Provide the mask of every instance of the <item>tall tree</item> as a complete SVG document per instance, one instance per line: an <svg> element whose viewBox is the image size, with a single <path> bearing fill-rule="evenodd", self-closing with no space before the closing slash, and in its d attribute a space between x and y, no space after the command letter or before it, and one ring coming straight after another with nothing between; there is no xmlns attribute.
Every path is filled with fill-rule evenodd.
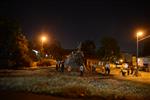
<svg viewBox="0 0 150 100"><path fill-rule="evenodd" d="M95 54L96 47L94 41L90 40L85 40L87 41L82 42L81 47L81 51L83 51L85 57L88 57L96 55Z"/></svg>
<svg viewBox="0 0 150 100"><path fill-rule="evenodd" d="M7 18L3 17L0 17L0 36L1 34L0 39L0 45L1 57L9 58L14 47L14 44L16 40L16 36L21 33L20 27L18 23L19 22L14 21L16 20L11 20Z"/></svg>
<svg viewBox="0 0 150 100"><path fill-rule="evenodd" d="M106 37L102 38L100 42L101 44L100 48L99 48L97 53L100 59L104 61L111 61L111 62L118 58L120 53L120 49L118 45L118 43L114 38L110 37Z"/></svg>
<svg viewBox="0 0 150 100"><path fill-rule="evenodd" d="M25 53L29 51L28 50L27 40L23 34L22 33L21 28L19 24L16 20L8 19L10 18L0 17L0 36L1 34L0 39L0 59L6 62L2 64L9 66L10 62L11 64L11 65L17 64L19 61L22 62L26 59L22 59L21 61L21 58L27 54ZM13 64L12 63L13 61Z"/></svg>
<svg viewBox="0 0 150 100"><path fill-rule="evenodd" d="M63 56L63 51L64 51L62 47L61 46L60 42L59 41L55 39L56 40L51 41L51 44L49 44L45 45L44 49L45 53L46 53L53 56L55 58L53 59L61 60Z"/></svg>
<svg viewBox="0 0 150 100"><path fill-rule="evenodd" d="M17 36L16 39L16 43L17 47L16 45L13 55L15 56L13 58L15 59L11 59L15 61L17 66L27 66L27 67L31 66L32 61L30 57L30 51L28 41L25 35L21 34Z"/></svg>

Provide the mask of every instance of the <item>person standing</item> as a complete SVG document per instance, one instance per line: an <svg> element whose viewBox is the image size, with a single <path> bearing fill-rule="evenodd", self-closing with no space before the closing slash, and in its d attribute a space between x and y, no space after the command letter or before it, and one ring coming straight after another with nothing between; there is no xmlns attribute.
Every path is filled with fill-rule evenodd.
<svg viewBox="0 0 150 100"><path fill-rule="evenodd" d="M61 61L59 59L58 64L58 70L60 73L61 69Z"/></svg>
<svg viewBox="0 0 150 100"><path fill-rule="evenodd" d="M122 76L126 76L127 70L128 67L126 63L123 63L122 66L121 70Z"/></svg>
<svg viewBox="0 0 150 100"><path fill-rule="evenodd" d="M71 73L71 66L69 65L67 69L69 74Z"/></svg>
<svg viewBox="0 0 150 100"><path fill-rule="evenodd" d="M64 62L62 60L61 67L61 72L64 72Z"/></svg>
<svg viewBox="0 0 150 100"><path fill-rule="evenodd" d="M92 74L95 74L96 70L96 64L93 64L92 67Z"/></svg>
<svg viewBox="0 0 150 100"><path fill-rule="evenodd" d="M110 66L108 62L107 62L105 66L105 72L108 76L110 73Z"/></svg>
<svg viewBox="0 0 150 100"><path fill-rule="evenodd" d="M126 71L127 69L127 73L129 76L129 66L127 62L125 65Z"/></svg>
<svg viewBox="0 0 150 100"><path fill-rule="evenodd" d="M131 68L131 76L134 72L134 66L132 64L130 70Z"/></svg>
<svg viewBox="0 0 150 100"><path fill-rule="evenodd" d="M81 65L80 68L80 76L83 76L83 65Z"/></svg>
<svg viewBox="0 0 150 100"><path fill-rule="evenodd" d="M57 61L56 64L56 71L58 71L59 61Z"/></svg>

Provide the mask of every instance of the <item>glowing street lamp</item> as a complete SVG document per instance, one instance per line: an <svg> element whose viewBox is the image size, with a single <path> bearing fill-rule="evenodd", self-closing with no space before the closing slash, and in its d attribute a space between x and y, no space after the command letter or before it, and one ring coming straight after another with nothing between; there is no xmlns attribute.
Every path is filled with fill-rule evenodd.
<svg viewBox="0 0 150 100"><path fill-rule="evenodd" d="M140 31L138 33L137 31L137 36L142 36L144 34L142 33L144 32Z"/></svg>

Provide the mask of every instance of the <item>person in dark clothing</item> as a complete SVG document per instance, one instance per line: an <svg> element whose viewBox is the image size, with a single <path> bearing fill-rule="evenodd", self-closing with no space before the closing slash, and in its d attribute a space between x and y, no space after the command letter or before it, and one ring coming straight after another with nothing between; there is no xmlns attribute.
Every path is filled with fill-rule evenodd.
<svg viewBox="0 0 150 100"><path fill-rule="evenodd" d="M57 60L56 65L56 71L58 71L59 67L59 62Z"/></svg>
<svg viewBox="0 0 150 100"><path fill-rule="evenodd" d="M64 62L62 62L61 65L61 72L64 72Z"/></svg>
<svg viewBox="0 0 150 100"><path fill-rule="evenodd" d="M134 70L134 66L131 66L130 70L131 68L131 76L133 74Z"/></svg>
<svg viewBox="0 0 150 100"><path fill-rule="evenodd" d="M58 61L58 70L60 73L61 69L61 61Z"/></svg>
<svg viewBox="0 0 150 100"><path fill-rule="evenodd" d="M58 64L56 64L56 71L58 71Z"/></svg>

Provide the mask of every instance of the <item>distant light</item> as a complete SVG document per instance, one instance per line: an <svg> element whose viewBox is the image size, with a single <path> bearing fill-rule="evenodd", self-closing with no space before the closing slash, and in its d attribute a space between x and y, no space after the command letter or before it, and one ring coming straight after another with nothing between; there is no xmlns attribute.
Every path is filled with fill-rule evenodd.
<svg viewBox="0 0 150 100"><path fill-rule="evenodd" d="M123 59L120 59L121 64L123 61Z"/></svg>
<svg viewBox="0 0 150 100"><path fill-rule="evenodd" d="M48 57L48 54L46 54L45 57Z"/></svg>

